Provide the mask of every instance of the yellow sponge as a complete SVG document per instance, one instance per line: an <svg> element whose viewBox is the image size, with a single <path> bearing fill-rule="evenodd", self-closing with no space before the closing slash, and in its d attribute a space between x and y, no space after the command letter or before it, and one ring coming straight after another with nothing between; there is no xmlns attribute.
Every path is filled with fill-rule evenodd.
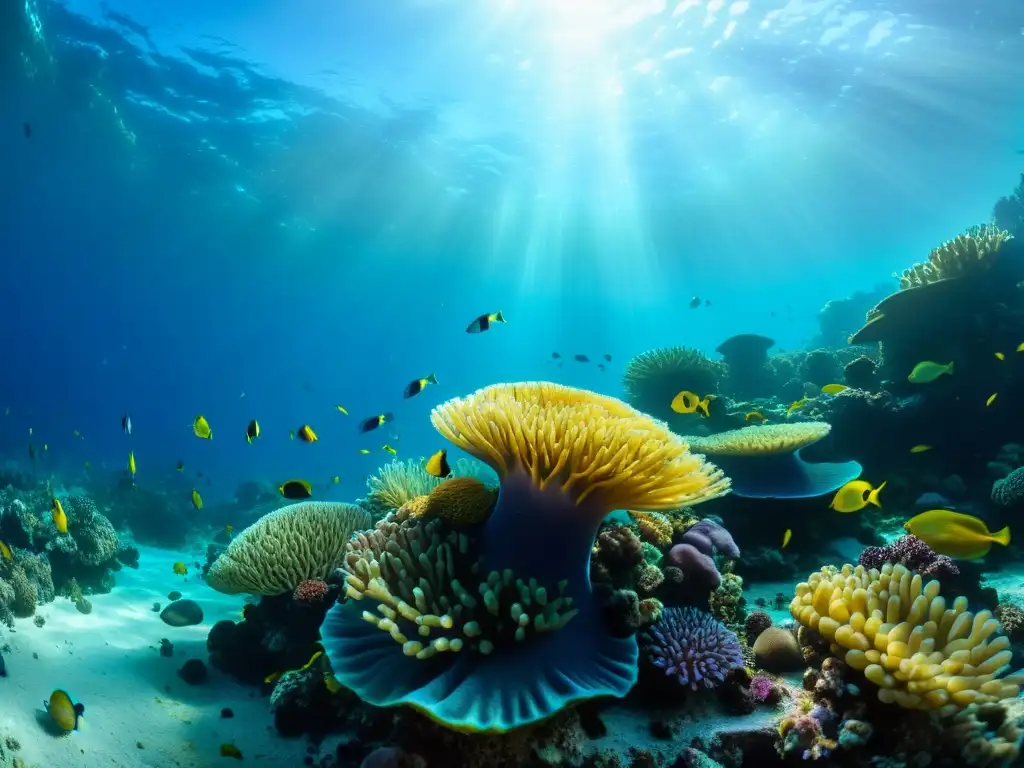
<svg viewBox="0 0 1024 768"><path fill-rule="evenodd" d="M1022 672L1000 678L1012 658L1009 638L1000 633L1000 624L987 609L974 615L967 610L967 598L957 597L948 608L938 580L924 582L921 576L900 565L885 564L881 571L847 564L840 570L828 565L798 585L789 611L800 624L816 631L831 644L831 650L878 687L880 700L910 709L946 709L951 712L970 706L1017 697L1024 676Z"/></svg>

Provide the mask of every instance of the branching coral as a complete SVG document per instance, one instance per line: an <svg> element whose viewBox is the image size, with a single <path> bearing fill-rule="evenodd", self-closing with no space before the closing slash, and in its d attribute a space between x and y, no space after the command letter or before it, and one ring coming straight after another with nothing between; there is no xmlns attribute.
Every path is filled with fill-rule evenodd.
<svg viewBox="0 0 1024 768"><path fill-rule="evenodd" d="M711 456L731 478L735 495L758 498L802 498L828 494L860 475L861 465L854 461L835 463L806 463L799 457L801 449L826 437L832 429L828 423L811 421L785 424L766 424L750 426L705 437L687 437L692 451Z"/></svg>
<svg viewBox="0 0 1024 768"><path fill-rule="evenodd" d="M987 224L972 227L952 240L946 242L932 250L926 261L913 265L899 276L901 290L936 282L945 279L962 277L975 271L988 268L1006 240L1011 239L1010 233L993 225Z"/></svg>
<svg viewBox="0 0 1024 768"><path fill-rule="evenodd" d="M498 474L502 486L496 507L472 537L452 539L438 530L425 539L397 532L381 551L396 559L392 575L380 567L382 582L416 612L380 603L398 617L365 615L353 599L331 609L323 626L323 644L339 679L366 701L381 706L405 704L417 707L448 727L462 730L503 732L545 718L577 700L607 695L623 696L635 682L637 649L635 637L613 637L604 623L604 610L592 592L589 577L591 552L600 523L612 509L667 510L715 498L729 490L722 472L687 451L686 444L658 423L614 398L548 383L497 385L437 406L431 416L435 428L453 444L489 464ZM482 596L488 617L460 624L454 612L477 602L470 574L486 586ZM368 560L364 569L347 560L349 575L385 594ZM410 586L411 602L395 583L399 565L410 578L423 578ZM401 622L427 628L431 634L427 645L404 630ZM449 631L446 652L432 644L439 633ZM389 622L406 638L399 647ZM375 551L368 536L366 547L359 539L360 552ZM477 652L465 653L468 640L475 641ZM461 640L462 652L450 652L455 639ZM459 589L446 577L458 573ZM550 617L545 613L552 604L559 607ZM423 575L429 565L438 578Z"/></svg>
<svg viewBox="0 0 1024 768"><path fill-rule="evenodd" d="M642 632L642 645L645 654L652 665L662 670L666 676L676 679L679 685L689 687L695 691L701 688L712 688L722 682L730 670L743 666L743 657L738 638L714 617L696 608L665 608L660 619Z"/></svg>
<svg viewBox="0 0 1024 768"><path fill-rule="evenodd" d="M826 567L798 585L789 609L800 624L819 633L837 654L879 688L879 700L911 709L959 708L1018 696L1021 674L998 677L1012 658L1009 638L998 633L999 623L989 611L968 612L966 598L958 597L948 609L936 579L925 583L920 575L887 563L880 571L859 566Z"/></svg>
<svg viewBox="0 0 1024 768"><path fill-rule="evenodd" d="M711 361L699 351L681 346L674 346L651 350L637 355L627 365L624 376L623 385L627 401L639 410L664 421L673 429L679 430L696 418L692 415L675 413L670 406L673 399L680 391L686 390L695 392L701 395L717 392L721 368L720 364Z"/></svg>
<svg viewBox="0 0 1024 768"><path fill-rule="evenodd" d="M870 569L881 569L885 563L899 564L904 566L909 570L919 573L923 576L939 578L959 575L960 571L948 556L938 555L923 541L912 535L907 534L889 545L867 547L859 557L858 564Z"/></svg>
<svg viewBox="0 0 1024 768"><path fill-rule="evenodd" d="M249 593L259 595L274 595L290 593L301 583L309 579L325 579L343 560L347 543L353 532L370 527L370 515L359 506L332 502L303 502L287 506L264 516L236 537L210 568L207 574L207 583L216 590L228 594Z"/></svg>

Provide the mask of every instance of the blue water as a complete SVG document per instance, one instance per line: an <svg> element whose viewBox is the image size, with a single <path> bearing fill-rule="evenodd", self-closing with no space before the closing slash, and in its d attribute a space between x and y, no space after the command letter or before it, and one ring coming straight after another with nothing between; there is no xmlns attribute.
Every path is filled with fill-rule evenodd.
<svg viewBox="0 0 1024 768"><path fill-rule="evenodd" d="M39 471L73 477L86 462L115 479L134 449L140 484L202 488L208 500L229 499L240 480L342 479L320 494L347 500L363 495L363 478L391 456L380 449L386 441L408 458L442 447L426 416L433 404L497 381L548 378L617 395L627 358L648 348L680 342L709 352L730 334L757 331L792 349L813 338L822 304L887 280L945 238L989 218L992 202L1012 189L1021 167L1022 10L1010 2L746 2L409 0L381 3L254 3L5 2L0 21L0 306L3 311L0 457L25 463L30 427ZM478 336L463 333L472 317L501 309L510 322ZM396 413L394 424L368 437L357 434L356 421L384 410ZM408 381L434 371L441 383L411 401L400 396ZM210 419L214 440L196 440L189 426L198 412ZM287 438L299 424L310 423L322 439L312 446ZM247 421L258 418L264 435L251 447L243 440ZM547 362L554 350L571 359L561 369ZM695 294L712 302L696 312L686 306ZM119 427L125 411L134 419L131 439ZM605 352L614 358L603 373L595 364Z"/></svg>

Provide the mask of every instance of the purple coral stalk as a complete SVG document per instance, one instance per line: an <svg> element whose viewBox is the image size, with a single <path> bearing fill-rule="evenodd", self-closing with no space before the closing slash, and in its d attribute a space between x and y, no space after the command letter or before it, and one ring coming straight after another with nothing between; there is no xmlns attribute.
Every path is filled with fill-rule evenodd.
<svg viewBox="0 0 1024 768"><path fill-rule="evenodd" d="M677 680L680 685L696 690L701 687L713 688L723 681L730 670L743 666L743 656L737 636L710 614L691 607L687 608L671 607L664 610L660 619L640 634L641 646L651 664Z"/></svg>
<svg viewBox="0 0 1024 768"><path fill-rule="evenodd" d="M731 559L739 559L740 551L729 531L712 519L704 518L686 530L680 539L682 543L690 544L703 554L710 556L717 553Z"/></svg>

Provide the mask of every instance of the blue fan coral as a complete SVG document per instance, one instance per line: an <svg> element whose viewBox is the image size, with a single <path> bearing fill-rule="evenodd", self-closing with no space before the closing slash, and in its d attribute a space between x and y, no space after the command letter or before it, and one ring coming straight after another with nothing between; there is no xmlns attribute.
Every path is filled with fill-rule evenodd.
<svg viewBox="0 0 1024 768"><path fill-rule="evenodd" d="M671 607L665 609L657 622L643 631L641 638L643 650L649 661L670 677L675 677L680 685L696 690L701 687L712 688L722 682L729 671L745 664L738 637L710 614L691 607L687 608Z"/></svg>
<svg viewBox="0 0 1024 768"><path fill-rule="evenodd" d="M347 600L330 610L322 629L324 647L339 680L365 700L378 706L411 705L447 727L465 731L503 732L546 718L574 702L599 696L625 696L636 680L638 651L636 637L613 637L605 626L602 608L592 592L589 575L590 555L601 520L614 509L666 510L709 500L728 492L729 480L662 425L614 398L549 383L495 385L435 407L431 419L442 436L495 469L502 485L493 513L476 531L445 531L440 524L382 522L373 535L361 535L352 544L344 566Z"/></svg>

